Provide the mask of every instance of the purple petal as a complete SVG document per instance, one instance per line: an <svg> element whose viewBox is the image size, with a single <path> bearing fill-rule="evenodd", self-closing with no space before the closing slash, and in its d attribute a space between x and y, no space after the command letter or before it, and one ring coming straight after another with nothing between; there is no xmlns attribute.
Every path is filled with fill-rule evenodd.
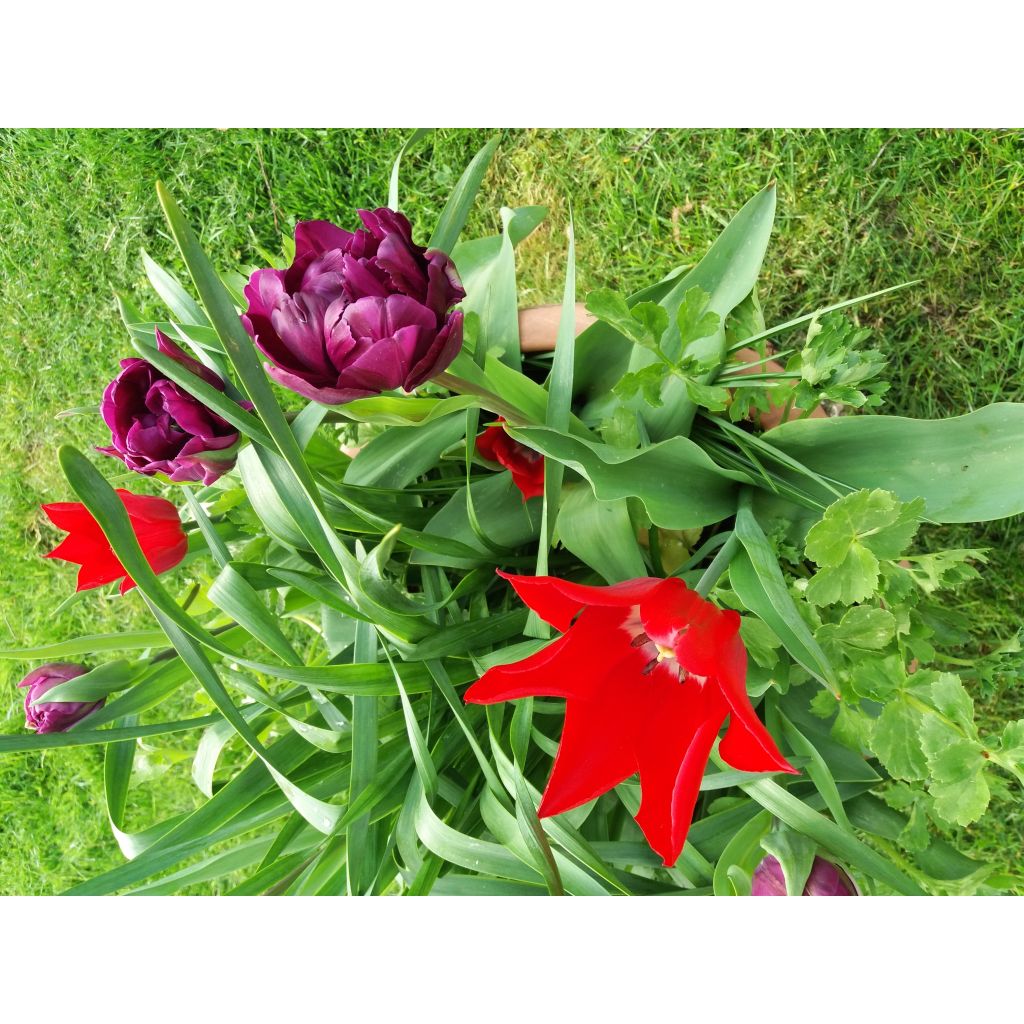
<svg viewBox="0 0 1024 1024"><path fill-rule="evenodd" d="M395 294L384 298L364 298L350 304L344 311L343 317L355 338L381 339L392 336L401 328L414 326L433 333L437 323L430 310L409 296Z"/></svg>
<svg viewBox="0 0 1024 1024"><path fill-rule="evenodd" d="M284 272L273 268L264 268L254 271L244 290L244 295L248 302L247 314L250 318L254 315L268 318L280 300L287 294L284 281Z"/></svg>
<svg viewBox="0 0 1024 1024"><path fill-rule="evenodd" d="M369 397L377 392L357 387L318 387L303 378L268 363L264 367L271 378L284 387L302 396L325 405L340 405L358 398Z"/></svg>
<svg viewBox="0 0 1024 1024"><path fill-rule="evenodd" d="M167 356L207 383L219 390L224 391L224 382L220 376L205 366L196 359L188 355L172 340L157 328L155 331L158 350L162 354Z"/></svg>
<svg viewBox="0 0 1024 1024"><path fill-rule="evenodd" d="M103 700L92 702L50 702L34 703L57 685L82 675L88 671L85 666L68 663L52 663L35 669L26 676L19 685L27 689L24 703L27 727L42 734L65 731L103 704Z"/></svg>
<svg viewBox="0 0 1024 1024"><path fill-rule="evenodd" d="M395 389L400 386L421 332L418 327L407 327L401 329L393 336L375 342L355 361L349 364L343 373L340 382L358 387L363 387L373 392Z"/></svg>
<svg viewBox="0 0 1024 1024"><path fill-rule="evenodd" d="M349 301L354 301L368 296L385 297L392 292L386 273L372 260L359 259L347 254L343 261L343 271L345 282L345 293Z"/></svg>
<svg viewBox="0 0 1024 1024"><path fill-rule="evenodd" d="M403 384L405 390L410 391L432 377L446 370L460 352L463 342L463 315L461 311L456 311L450 315L444 327L437 335L425 354L412 366Z"/></svg>
<svg viewBox="0 0 1024 1024"><path fill-rule="evenodd" d="M445 316L449 309L465 297L465 292L454 264L446 254L438 250L431 250L426 254L428 261L427 271L428 283L425 303L437 316L439 320Z"/></svg>
<svg viewBox="0 0 1024 1024"><path fill-rule="evenodd" d="M330 250L340 249L347 251L355 238L353 234L325 220L299 221L295 229L295 244L296 258L311 254L317 257Z"/></svg>
<svg viewBox="0 0 1024 1024"><path fill-rule="evenodd" d="M153 385L147 398L147 403L151 409L158 400L161 407L182 432L188 435L203 437L214 437L234 430L226 422L193 397L170 381L161 381Z"/></svg>
<svg viewBox="0 0 1024 1024"><path fill-rule="evenodd" d="M324 316L329 304L314 293L301 292L292 297L284 297L271 315L271 323L276 336L280 341L281 347L264 348L265 353L284 368L326 377L330 375L333 369L327 360L324 342Z"/></svg>
<svg viewBox="0 0 1024 1024"><path fill-rule="evenodd" d="M124 438L134 421L136 409L145 408L145 397L158 372L144 359L127 359L122 361L123 369L105 389L100 406L101 415L113 435L114 444L121 447Z"/></svg>

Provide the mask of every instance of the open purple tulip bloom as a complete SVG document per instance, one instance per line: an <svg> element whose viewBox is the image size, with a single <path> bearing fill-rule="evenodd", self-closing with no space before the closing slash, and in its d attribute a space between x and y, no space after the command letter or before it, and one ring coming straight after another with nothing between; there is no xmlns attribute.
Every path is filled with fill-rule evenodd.
<svg viewBox="0 0 1024 1024"><path fill-rule="evenodd" d="M122 371L105 389L100 408L103 419L112 432L112 445L97 450L120 459L131 469L144 475L163 473L176 482L199 481L209 485L234 465L234 450L239 440L238 431L144 359L130 358L121 361ZM156 337L158 350L212 386L223 392L225 384L218 375L185 353L157 328Z"/></svg>
<svg viewBox="0 0 1024 1024"><path fill-rule="evenodd" d="M401 387L409 391L449 366L462 346L463 316L451 308L466 296L453 263L445 253L415 245L407 218L395 211L383 207L375 211L358 211L364 227L350 233L326 221L299 222L295 231L296 255L287 271L268 268L254 272L244 292L249 306L241 321L267 360L266 371L277 383L321 404L336 405Z"/></svg>
<svg viewBox="0 0 1024 1024"><path fill-rule="evenodd" d="M40 733L63 732L105 703L102 699L95 702L61 702L41 703L33 706L33 702L58 685L84 674L88 671L83 665L69 663L51 663L40 667L29 673L18 686L27 689L24 703L26 716L26 727Z"/></svg>

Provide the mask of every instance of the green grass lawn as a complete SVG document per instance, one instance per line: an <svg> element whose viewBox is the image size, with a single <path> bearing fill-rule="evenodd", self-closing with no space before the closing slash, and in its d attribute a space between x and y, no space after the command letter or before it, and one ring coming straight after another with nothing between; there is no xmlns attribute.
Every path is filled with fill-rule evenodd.
<svg viewBox="0 0 1024 1024"><path fill-rule="evenodd" d="M770 323L825 303L916 278L921 284L859 311L893 361L889 411L921 416L946 416L997 400L1024 400L1024 234L1021 230L1024 136L1020 132L870 131L660 131L547 131L506 133L470 226L497 230L499 205L546 204L550 221L520 248L521 304L557 301L563 277L564 232L570 203L575 217L579 294L601 285L632 289L700 256L728 218L769 179L779 182L779 215L764 274L762 300ZM36 644L143 620L140 600L93 593L63 605L73 586L73 568L41 559L57 537L38 509L41 503L69 498L56 461L57 446L68 441L84 448L107 441L97 416L56 417L64 409L97 403L120 358L132 354L112 299L116 289L155 311L139 257L142 245L160 262L174 263L152 185L159 178L171 188L220 265L259 260L256 245L276 249L297 218L327 218L349 226L355 207L384 205L390 168L403 134L371 131L6 131L0 132L0 381L0 647ZM53 893L120 860L103 812L101 752L93 747L0 758L0 893ZM965 601L977 645L990 645L1017 633L1019 595L1024 592L1024 533L1017 519L977 529L946 528L944 542L994 548L991 565ZM445 131L428 138L405 156L402 202L422 238L484 133ZM955 837L964 849L1016 861L1024 836L1021 795L1008 790L987 820ZM187 759L155 757L131 805L143 825L155 807L192 802ZM0 732L18 731L24 719L15 685L29 666L0 661ZM984 704L986 719L1024 718L1024 689L1006 688Z"/></svg>

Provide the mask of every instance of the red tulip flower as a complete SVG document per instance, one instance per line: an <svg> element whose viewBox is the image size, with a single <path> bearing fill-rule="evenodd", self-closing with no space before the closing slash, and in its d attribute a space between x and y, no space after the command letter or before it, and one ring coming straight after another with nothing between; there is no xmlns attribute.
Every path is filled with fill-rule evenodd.
<svg viewBox="0 0 1024 1024"><path fill-rule="evenodd" d="M505 430L504 420L499 418L497 424L488 428L476 438L476 448L479 454L490 461L498 463L510 471L514 483L522 493L524 501L544 494L544 460L542 455L512 438Z"/></svg>
<svg viewBox="0 0 1024 1024"><path fill-rule="evenodd" d="M739 614L718 608L689 589L679 578L641 578L606 587L583 586L552 577L526 577L503 574L530 609L564 634L544 649L516 663L491 668L465 694L467 702L485 704L531 696L566 698L565 722L554 766L539 809L541 818L565 812L599 796L639 771L642 800L636 820L652 848L671 866L682 852L708 756L726 718L730 723L718 750L727 764L744 771L794 772L757 716L745 691L746 653L739 635Z"/></svg>
<svg viewBox="0 0 1024 1024"><path fill-rule="evenodd" d="M136 586L115 554L96 520L83 504L67 502L41 506L53 524L70 534L55 549L43 557L55 558L80 565L76 591L88 590L122 579L120 590L122 594ZM119 488L117 493L125 506L133 530L145 557L156 574L164 572L179 564L187 552L188 542L175 506L164 498L135 494Z"/></svg>

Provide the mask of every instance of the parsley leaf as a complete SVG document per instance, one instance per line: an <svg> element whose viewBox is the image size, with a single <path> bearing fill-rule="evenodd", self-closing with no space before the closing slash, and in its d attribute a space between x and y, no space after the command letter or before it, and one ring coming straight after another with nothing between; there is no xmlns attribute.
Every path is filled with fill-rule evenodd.
<svg viewBox="0 0 1024 1024"><path fill-rule="evenodd" d="M835 603L852 604L866 600L876 592L879 584L880 560L897 560L914 537L925 504L920 498L904 504L891 493L878 489L853 492L834 502L825 512L821 520L808 531L805 549L806 556L820 567L808 584L806 595L811 604L826 605Z"/></svg>
<svg viewBox="0 0 1024 1024"><path fill-rule="evenodd" d="M677 311L677 321L683 348L694 341L713 335L721 326L721 317L716 313L706 309L711 296L697 285L687 290Z"/></svg>
<svg viewBox="0 0 1024 1024"><path fill-rule="evenodd" d="M948 724L935 715L928 715L924 720L920 733L921 748L927 758L929 772L933 780L929 786L929 793L935 798L934 813L949 824L965 826L976 820L983 814L989 803L990 791L983 772L987 762L980 744L973 740L964 738Z"/></svg>
<svg viewBox="0 0 1024 1024"><path fill-rule="evenodd" d="M636 395L640 395L649 404L653 407L659 407L663 404L661 396L661 390L665 375L664 367L659 363L654 363L635 371L627 372L613 388L613 393L623 401L627 401Z"/></svg>
<svg viewBox="0 0 1024 1024"><path fill-rule="evenodd" d="M896 700L886 705L872 727L871 736L872 748L887 770L895 778L910 780L920 780L925 778L927 773L927 761L920 742L919 733L922 717L920 713L911 707L903 700Z"/></svg>
<svg viewBox="0 0 1024 1024"><path fill-rule="evenodd" d="M878 350L861 348L863 343L870 335L870 331L856 328L845 316L837 312L812 322L804 348L790 359L786 369L801 373L794 395L795 405L806 410L826 400L858 408L881 405L881 397L888 388L888 384L877 379L888 362Z"/></svg>

